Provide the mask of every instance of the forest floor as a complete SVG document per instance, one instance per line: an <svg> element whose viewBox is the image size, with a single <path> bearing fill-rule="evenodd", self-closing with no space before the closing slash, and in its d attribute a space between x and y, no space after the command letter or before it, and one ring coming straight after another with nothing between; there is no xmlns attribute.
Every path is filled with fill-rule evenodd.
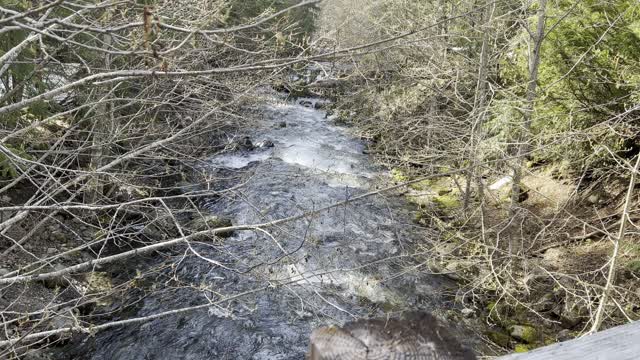
<svg viewBox="0 0 640 360"><path fill-rule="evenodd" d="M460 185L465 179L451 177L414 184L403 194L417 206L415 220L419 223L440 229L443 235L436 244L425 245L433 251L427 260L431 267L449 275L461 284L458 301L466 306L459 319L473 311L494 326L485 334L506 352L521 352L578 336L587 331L598 304L597 299L601 292L619 222L623 195L627 185L624 180L595 183L580 182L560 175L553 166L530 169L523 181L527 195L520 204L520 212L515 218L510 215L510 176L486 178L484 207L463 212ZM619 259L616 283L617 305L623 316L616 315L608 320L609 326L640 318L640 273L638 236L629 236L623 243ZM400 170L395 170L397 181L410 179ZM510 254L510 245L520 250L518 258ZM631 220L638 219L638 210L632 210Z"/></svg>

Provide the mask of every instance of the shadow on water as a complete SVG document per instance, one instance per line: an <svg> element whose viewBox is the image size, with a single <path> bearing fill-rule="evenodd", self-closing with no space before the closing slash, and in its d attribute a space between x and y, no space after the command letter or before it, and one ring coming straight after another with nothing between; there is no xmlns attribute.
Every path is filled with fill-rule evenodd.
<svg viewBox="0 0 640 360"><path fill-rule="evenodd" d="M59 358L107 359L301 359L307 350L309 334L317 326L348 321L357 317L380 316L390 312L411 309L434 310L449 306L442 294L454 286L445 278L417 270L409 256L416 243L429 240L429 231L412 224L411 208L398 197L378 195L302 220L271 229L269 234L257 231L238 232L217 245L201 243L193 246L201 255L223 264L224 268L181 251L165 256L164 263L175 262L175 266L161 270L171 281L166 284L167 290L153 292L143 298L128 316L143 316L218 299L259 288L266 288L204 310L185 313L139 324L111 329L70 343ZM211 201L206 207L211 213L232 217L235 224L257 223L295 215L341 201L368 191L387 180L384 170L373 166L363 151L365 145L342 128L331 124L323 111L314 109L312 99L305 99L304 104L287 102L275 96L259 110L263 118L250 137L256 141L271 141L275 146L225 154L212 159L208 165L211 174L221 171L245 171L246 186L230 196Z"/></svg>

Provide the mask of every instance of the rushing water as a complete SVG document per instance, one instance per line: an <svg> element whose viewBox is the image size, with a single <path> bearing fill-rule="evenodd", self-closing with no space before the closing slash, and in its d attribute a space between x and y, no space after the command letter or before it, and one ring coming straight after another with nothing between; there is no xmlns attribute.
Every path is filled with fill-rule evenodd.
<svg viewBox="0 0 640 360"><path fill-rule="evenodd" d="M270 235L259 231L245 231L236 233L217 246L197 245L198 254L225 265L219 266L190 254L175 256L176 266L164 271L181 284L194 284L193 288L183 287L151 294L140 302L135 313L126 316L145 316L172 309L199 304L271 285L267 288L206 309L108 330L75 342L65 349L65 358L113 359L302 359L308 347L308 337L313 328L332 323L339 323L363 316L381 316L390 311L413 309L434 310L446 306L440 294L452 285L443 278L418 269L409 257L403 256L414 250L417 243L428 241L429 232L413 224L410 207L399 197L381 194L327 211L311 218L268 229ZM260 223L317 209L369 191L387 180L385 171L372 165L367 155L363 154L364 144L344 128L333 125L326 117L325 112L275 97L260 109L262 120L249 136L256 142L270 140L275 146L230 153L213 158L208 166L212 175L244 172L246 184L233 195L212 201L206 207L212 213L232 217L235 224Z"/></svg>

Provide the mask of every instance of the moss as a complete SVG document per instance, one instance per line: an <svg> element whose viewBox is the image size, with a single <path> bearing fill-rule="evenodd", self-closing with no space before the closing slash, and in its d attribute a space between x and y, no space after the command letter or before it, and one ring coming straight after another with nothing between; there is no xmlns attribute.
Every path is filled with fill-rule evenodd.
<svg viewBox="0 0 640 360"><path fill-rule="evenodd" d="M415 190L420 191L425 191L429 190L434 186L434 182L430 179L426 179L416 183L411 184L409 187Z"/></svg>
<svg viewBox="0 0 640 360"><path fill-rule="evenodd" d="M451 210L459 208L461 206L460 201L457 196L456 196L452 194L444 194L446 195L441 195L433 197L433 202L441 208L441 209L446 210Z"/></svg>
<svg viewBox="0 0 640 360"><path fill-rule="evenodd" d="M424 224L426 219L425 213L421 211L416 211L414 215L414 222L420 224Z"/></svg>
<svg viewBox="0 0 640 360"><path fill-rule="evenodd" d="M523 341L529 344L535 343L538 339L538 332L534 327L526 325L513 325L508 328L509 332L513 338Z"/></svg>
<svg viewBox="0 0 640 360"><path fill-rule="evenodd" d="M634 260L630 262L626 265L627 269L634 273L640 273L640 260Z"/></svg>
<svg viewBox="0 0 640 360"><path fill-rule="evenodd" d="M528 345L524 344L516 344L515 347L515 353L524 353L530 351L530 347Z"/></svg>
<svg viewBox="0 0 640 360"><path fill-rule="evenodd" d="M509 347L511 339L508 335L501 332L493 331L487 333L488 338L493 342L498 345L502 347Z"/></svg>
<svg viewBox="0 0 640 360"><path fill-rule="evenodd" d="M487 303L486 307L487 311L491 312L495 309L496 305L496 302L492 302L494 301Z"/></svg>
<svg viewBox="0 0 640 360"><path fill-rule="evenodd" d="M399 182L404 182L408 181L409 178L407 176L403 171L397 168L393 168L390 173L392 178L396 181Z"/></svg>

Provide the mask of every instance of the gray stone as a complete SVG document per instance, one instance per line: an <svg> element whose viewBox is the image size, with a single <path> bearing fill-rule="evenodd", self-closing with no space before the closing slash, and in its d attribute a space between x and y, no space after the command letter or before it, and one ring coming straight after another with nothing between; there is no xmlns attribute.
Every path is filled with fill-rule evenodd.
<svg viewBox="0 0 640 360"><path fill-rule="evenodd" d="M562 329L564 330L559 331L557 335L556 334L556 339L559 341L566 341L571 339L574 337L571 335L571 331L567 329Z"/></svg>
<svg viewBox="0 0 640 360"><path fill-rule="evenodd" d="M55 231L51 233L51 239L55 241L64 241L66 237L65 238L65 234L59 231Z"/></svg>
<svg viewBox="0 0 640 360"><path fill-rule="evenodd" d="M325 101L319 100L320 101L316 101L314 105L314 108L319 110L327 108L331 103L329 101Z"/></svg>
<svg viewBox="0 0 640 360"><path fill-rule="evenodd" d="M470 318L474 316L475 314L475 310L470 308L465 308L461 310L462 315L466 318Z"/></svg>
<svg viewBox="0 0 640 360"><path fill-rule="evenodd" d="M9 269L4 268L0 268L0 277L4 276L11 272Z"/></svg>
<svg viewBox="0 0 640 360"><path fill-rule="evenodd" d="M52 329L60 329L73 327L75 325L73 320L69 317L60 315L55 315L57 316L54 316L50 319L49 324Z"/></svg>
<svg viewBox="0 0 640 360"><path fill-rule="evenodd" d="M532 306L533 309L539 312L543 312L552 311L557 305L554 294L550 293L548 293L544 295L535 303Z"/></svg>
<svg viewBox="0 0 640 360"><path fill-rule="evenodd" d="M69 282L64 276L56 276L58 277L48 278L43 281L45 286L50 289L61 288L68 286ZM64 270L66 267L61 264L56 264L51 268L44 272L52 272Z"/></svg>
<svg viewBox="0 0 640 360"><path fill-rule="evenodd" d="M246 136L241 139L235 144L235 149L238 150L252 150L255 148L251 140L248 136Z"/></svg>
<svg viewBox="0 0 640 360"><path fill-rule="evenodd" d="M80 257L82 260L82 262L87 262L95 260L95 257L85 252L80 252Z"/></svg>
<svg viewBox="0 0 640 360"><path fill-rule="evenodd" d="M560 321L562 326L569 329L573 328L581 322L587 319L589 315L589 311L587 307L581 303L575 302L565 303L565 306L560 317Z"/></svg>

